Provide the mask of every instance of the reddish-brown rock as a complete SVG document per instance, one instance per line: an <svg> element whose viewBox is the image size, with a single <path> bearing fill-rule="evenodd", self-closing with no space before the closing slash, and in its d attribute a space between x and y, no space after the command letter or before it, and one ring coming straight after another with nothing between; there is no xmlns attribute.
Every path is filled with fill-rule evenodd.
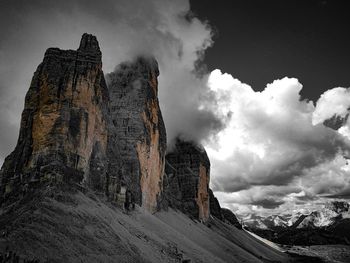
<svg viewBox="0 0 350 263"><path fill-rule="evenodd" d="M84 34L78 50L61 50L57 48L50 48L46 51L43 62L39 65L34 75L25 99L25 105L22 115L19 137L15 150L7 157L1 170L1 201L23 194L37 185L46 182L54 182L67 181L81 183L96 189L104 189L105 180L108 114L108 92L102 70L101 53L95 36Z"/></svg>
<svg viewBox="0 0 350 263"><path fill-rule="evenodd" d="M166 155L166 175L164 181L164 190L165 188L164 198L169 206L178 209L187 214L193 217L204 221L208 220L210 214L209 199L210 162L205 150L202 146L198 145L193 142L187 142L178 139L175 144L174 149Z"/></svg>
<svg viewBox="0 0 350 263"><path fill-rule="evenodd" d="M108 184L108 194L110 198L115 200L122 186L131 191L135 202L141 205L150 211L155 211L158 206L158 202L162 191L162 184L164 169L166 146L166 132L159 105L158 98L158 83L157 78L159 74L157 61L153 58L139 57L133 61L120 64L113 73L109 74L107 78L110 95L110 113L113 122L109 139L109 148L110 164Z"/></svg>

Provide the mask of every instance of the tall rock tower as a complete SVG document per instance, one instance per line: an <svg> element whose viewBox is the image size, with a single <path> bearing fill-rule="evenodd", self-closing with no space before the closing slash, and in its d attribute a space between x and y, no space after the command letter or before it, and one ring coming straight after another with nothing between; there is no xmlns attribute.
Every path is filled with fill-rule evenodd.
<svg viewBox="0 0 350 263"><path fill-rule="evenodd" d="M78 51L68 50L61 50L57 48L50 48L46 51L43 62L39 65L34 75L25 99L25 105L22 115L20 131L18 141L15 149L6 159L1 170L1 180L0 191L1 203L24 193L39 184L48 181L52 182L69 181L80 183L84 183L88 186L97 189L104 189L105 182L107 137L108 115L108 92L102 70L101 53L95 36L83 34Z"/></svg>
<svg viewBox="0 0 350 263"><path fill-rule="evenodd" d="M157 78L159 74L158 65L154 58L139 57L132 62L126 62L119 65L114 72L107 76L110 99L110 112L113 124L111 130L108 143L110 160L108 176L108 193L111 198L115 198L115 194L123 187L131 191L136 203L140 204L148 210L153 211L157 208L159 199L161 195L164 170L166 147L166 133L158 101L158 83Z"/></svg>
<svg viewBox="0 0 350 263"><path fill-rule="evenodd" d="M173 150L166 155L166 166L164 184L165 197L169 206L178 209L187 214L197 219L205 221L209 218L210 212L209 188L210 174L210 162L204 147L193 142L189 142L177 139Z"/></svg>

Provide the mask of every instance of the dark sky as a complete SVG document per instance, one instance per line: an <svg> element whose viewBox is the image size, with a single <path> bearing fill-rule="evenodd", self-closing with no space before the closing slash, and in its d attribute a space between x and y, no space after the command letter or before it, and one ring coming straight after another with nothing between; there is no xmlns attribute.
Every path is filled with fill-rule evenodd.
<svg viewBox="0 0 350 263"><path fill-rule="evenodd" d="M285 76L298 78L303 85L302 96L315 101L323 91L339 86L350 87L350 22L349 18L350 10L350 1L302 0L266 0L262 1L252 0L217 1L201 0L191 0L191 8L196 15L207 20L216 30L215 43L213 47L207 50L205 60L210 70L217 68L229 73L244 82L251 85L256 90L262 90L266 84Z"/></svg>

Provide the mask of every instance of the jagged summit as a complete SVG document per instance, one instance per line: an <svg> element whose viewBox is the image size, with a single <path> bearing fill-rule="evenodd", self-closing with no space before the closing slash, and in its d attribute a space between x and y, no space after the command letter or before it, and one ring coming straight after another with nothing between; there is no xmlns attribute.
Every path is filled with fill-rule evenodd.
<svg viewBox="0 0 350 263"><path fill-rule="evenodd" d="M110 198L115 199L116 189L120 189L123 185L131 191L137 203L153 211L158 207L158 201L162 193L162 183L164 171L164 161L166 149L166 132L157 96L158 86L157 76L159 75L158 64L154 58L138 57L134 61L128 62L124 62L117 66L115 71L107 75L107 79L110 96L110 113L112 120L112 126L109 138L110 171L111 180L109 182L108 190Z"/></svg>
<svg viewBox="0 0 350 263"><path fill-rule="evenodd" d="M78 184L103 192L113 201L119 202L124 198L118 194L127 190L131 192L134 201L148 210L154 211L158 206L158 200L162 193L162 183L166 145L166 134L157 96L159 71L157 61L151 57L138 57L132 62L121 63L115 72L108 75L110 81L108 90L102 70L101 54L96 36L84 33L78 50L61 50L57 48L50 48L46 51L43 62L38 66L26 97L25 108L23 112L19 140L15 150L6 160L1 170L0 197L1 201L18 200L29 191L35 191L40 185L61 183Z"/></svg>
<svg viewBox="0 0 350 263"><path fill-rule="evenodd" d="M79 262L190 262L287 262L287 256L255 240L245 232L233 227L238 221L232 213L222 209L209 188L210 172L210 162L204 148L192 142L177 141L176 150L166 155L166 132L157 96L159 71L157 61L151 57L139 57L130 62L121 63L113 73L107 75L108 87L102 70L101 52L95 35L84 34L78 50L61 50L57 48L49 48L33 76L25 101L18 141L14 151L7 157L0 172L0 258L12 254L16 257L36 262ZM168 209L160 210L169 206L185 213ZM207 223L199 224L198 219Z"/></svg>
<svg viewBox="0 0 350 263"><path fill-rule="evenodd" d="M88 48L83 51L63 50L56 48L51 48L46 51L44 59L35 72L25 99L25 105L22 115L19 137L15 150L7 157L1 169L0 198L1 202L19 199L28 193L47 183L54 183L67 182L82 183L94 189L104 189L106 164L107 126L109 121L108 112L108 92L102 69L100 50ZM96 38L90 35L84 35L82 39L83 47L98 47Z"/></svg>
<svg viewBox="0 0 350 263"><path fill-rule="evenodd" d="M110 87L118 86L121 88L127 87L129 82L140 78L149 80L154 94L148 94L151 96L157 96L158 90L158 82L157 78L159 75L159 69L157 60L151 56L138 56L130 61L126 61L119 64L113 72L107 75L107 81ZM123 78L120 77L124 74Z"/></svg>
<svg viewBox="0 0 350 263"><path fill-rule="evenodd" d="M78 51L85 52L100 52L100 48L96 36L92 35L93 34L84 33L82 36L78 50Z"/></svg>
<svg viewBox="0 0 350 263"><path fill-rule="evenodd" d="M76 50L64 50L57 48L48 48L45 53L44 57L44 61L48 59L55 60L56 63L64 62L65 61L85 62L98 63L102 68L102 54L100 50L99 44L96 37L90 34L84 33L81 39L79 48Z"/></svg>

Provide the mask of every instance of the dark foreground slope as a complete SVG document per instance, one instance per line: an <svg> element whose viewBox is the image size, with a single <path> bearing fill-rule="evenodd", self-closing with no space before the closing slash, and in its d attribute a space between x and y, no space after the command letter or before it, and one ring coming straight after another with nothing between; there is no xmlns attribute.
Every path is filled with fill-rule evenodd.
<svg viewBox="0 0 350 263"><path fill-rule="evenodd" d="M20 256L21 260L25 259L29 260L37 259L41 262L292 262L291 258L285 254L273 249L249 235L245 232L214 218L210 219L207 225L191 220L183 214L172 210L151 214L139 207L133 212L126 214L112 204L90 192L83 193L76 190L63 190L56 188L46 188L28 199L2 210L0 218L1 237L0 242L0 248L3 254L7 248Z"/></svg>

